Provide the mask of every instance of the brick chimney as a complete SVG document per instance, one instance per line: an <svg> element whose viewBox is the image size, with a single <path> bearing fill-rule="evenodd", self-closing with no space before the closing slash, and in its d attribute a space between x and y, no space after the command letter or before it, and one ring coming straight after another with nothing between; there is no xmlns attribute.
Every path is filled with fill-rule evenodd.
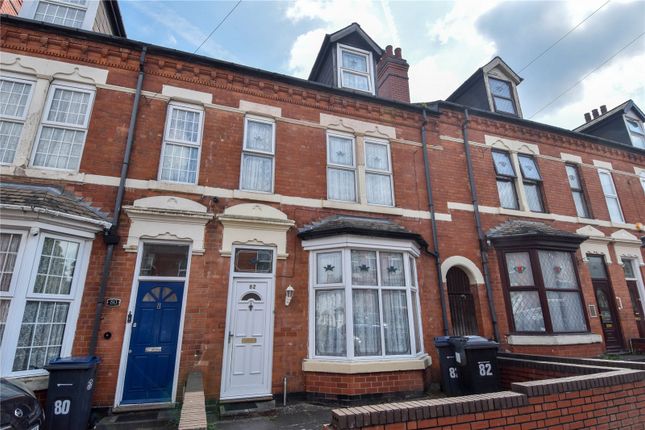
<svg viewBox="0 0 645 430"><path fill-rule="evenodd" d="M396 101L410 103L410 95L408 74L409 64L401 57L401 48L396 48L393 52L393 47L388 45L377 65L377 96Z"/></svg>

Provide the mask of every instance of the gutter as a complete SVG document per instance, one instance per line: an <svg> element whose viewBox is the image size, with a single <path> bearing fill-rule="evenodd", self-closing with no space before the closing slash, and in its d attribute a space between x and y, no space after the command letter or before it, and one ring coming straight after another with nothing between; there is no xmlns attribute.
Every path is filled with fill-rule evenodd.
<svg viewBox="0 0 645 430"><path fill-rule="evenodd" d="M105 294L109 278L111 265L115 248L119 241L119 237L117 233L120 215L125 191L125 187L134 139L134 135L136 126L144 75L145 75L144 66L147 50L147 46L142 46L139 64L139 73L137 79L136 89L125 148L120 178L115 204L112 221L112 227L107 231L104 239L107 245L106 252L100 282L95 314L88 355L93 356L95 355L99 331L101 323L105 299Z"/></svg>
<svg viewBox="0 0 645 430"><path fill-rule="evenodd" d="M424 107L422 111L424 119L421 128L421 135L423 155L425 179L429 210L431 215L431 220L433 247L434 252L428 252L434 257L437 277L437 282L442 313L443 333L445 337L449 335L449 325L447 315L446 300L445 296L441 266L436 218L433 197L431 176L427 144L427 139L426 126L428 122L426 110Z"/></svg>
<svg viewBox="0 0 645 430"><path fill-rule="evenodd" d="M74 221L81 222L98 226L101 230L110 228L112 224L108 221L104 221L97 219L90 218L79 215L75 215L49 209L45 208L23 205L0 204L0 210L4 209L7 210L15 210L25 212L30 212L68 219Z"/></svg>
<svg viewBox="0 0 645 430"><path fill-rule="evenodd" d="M472 204L474 209L474 215L479 245L483 271L484 281L491 320L493 326L494 340L500 341L499 330L491 283L488 256L488 249L485 236L482 229L479 208L477 191L475 182L470 149L470 145L468 139L468 129L470 120L468 108L464 108L464 120L462 124L462 136L463 136L468 177L471 193Z"/></svg>

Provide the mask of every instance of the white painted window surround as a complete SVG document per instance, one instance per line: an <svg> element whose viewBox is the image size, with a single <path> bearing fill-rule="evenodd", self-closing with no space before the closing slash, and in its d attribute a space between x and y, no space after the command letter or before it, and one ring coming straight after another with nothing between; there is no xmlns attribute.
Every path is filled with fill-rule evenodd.
<svg viewBox="0 0 645 430"><path fill-rule="evenodd" d="M168 106L161 157L160 157L159 180L164 181L194 184L198 181L202 136L204 117L204 112L201 107L172 101Z"/></svg>
<svg viewBox="0 0 645 430"><path fill-rule="evenodd" d="M371 53L354 47L338 44L337 49L338 81L340 87L367 92L373 94L375 93L374 78L373 73L374 69L374 65Z"/></svg>
<svg viewBox="0 0 645 430"><path fill-rule="evenodd" d="M25 1L22 8L19 13L20 17L86 30L92 31L96 17L100 1L90 0L34 0L30 1Z"/></svg>
<svg viewBox="0 0 645 430"><path fill-rule="evenodd" d="M1 258L4 262L3 281L8 280L0 290L0 319L6 324L0 343L0 351L3 359L0 363L0 374L4 377L28 377L48 374L41 367L48 361L59 356L70 356L91 246L91 239L47 231L6 228L2 230L0 242L11 252L4 252ZM12 271L7 270L9 261L14 262ZM6 243L9 236L13 243Z"/></svg>
<svg viewBox="0 0 645 430"><path fill-rule="evenodd" d="M616 190L610 171L599 168L598 172L603 192L609 213L611 222L624 223L625 221L618 196Z"/></svg>

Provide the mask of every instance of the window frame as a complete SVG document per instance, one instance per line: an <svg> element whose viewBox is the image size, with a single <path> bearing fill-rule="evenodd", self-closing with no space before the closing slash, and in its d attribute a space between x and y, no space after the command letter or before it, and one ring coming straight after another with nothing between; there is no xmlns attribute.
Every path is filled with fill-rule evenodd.
<svg viewBox="0 0 645 430"><path fill-rule="evenodd" d="M250 115L246 115L244 119L244 128L240 166L239 189L243 191L248 192L267 194L273 194L275 191L275 166L276 134L276 121L273 119L265 117ZM256 190L243 188L243 184L244 162L245 154L258 156L266 158L270 157L272 164L271 187L270 191ZM250 121L272 125L272 133L271 152L264 151L256 149L247 148L248 124Z"/></svg>
<svg viewBox="0 0 645 430"><path fill-rule="evenodd" d="M13 371L13 366L27 302L63 302L69 305L62 339L60 356L67 356L71 354L76 331L76 326L80 311L84 281L86 277L92 240L88 238L51 231L43 231L35 237L30 235L26 230L10 228L2 228L2 233L20 233L25 241L20 243L19 258L16 263L13 282L19 280L24 288L16 288L11 298L4 295L0 298L10 300L7 321L5 327L5 338L2 343L2 353L4 358L0 364L0 374L4 377L22 377L46 375L47 371L42 368L27 370ZM70 293L66 295L54 294L34 293L34 287L44 243L47 238L79 243Z"/></svg>
<svg viewBox="0 0 645 430"><path fill-rule="evenodd" d="M620 200L617 189L613 180L613 177L610 171L606 169L598 169L598 173L601 187L605 201L606 206L608 210L609 218L612 223L626 223ZM613 219L612 214L610 208L609 210L608 198L615 199L618 207L621 219L617 220ZM602 185L602 175L607 175L614 191L614 195L608 195Z"/></svg>
<svg viewBox="0 0 645 430"><path fill-rule="evenodd" d="M96 18L100 2L98 1L87 1L85 6L72 4L64 0L44 0L44 2L55 5L78 10L80 9L85 10L85 15L80 27L67 26L70 28L77 28L85 30L92 31ZM24 3L22 8L19 12L18 16L29 19L36 20L35 16L38 9L38 5L43 2L43 0L36 0ZM65 24L57 24L61 26Z"/></svg>
<svg viewBox="0 0 645 430"><path fill-rule="evenodd" d="M176 184L191 184L195 185L199 183L201 156L203 136L203 129L205 121L205 112L203 108L196 105L172 101L167 104L166 117L162 139L162 148L160 154L159 166L158 171L157 180L161 182ZM194 182L178 181L162 178L164 158L166 154L168 144L178 146L197 148L197 162ZM198 134L197 143L176 139L170 139L169 134L172 114L175 109L198 113L200 123L198 129Z"/></svg>
<svg viewBox="0 0 645 430"><path fill-rule="evenodd" d="M49 86L46 100L32 150L30 161L30 167L66 172L79 172L89 131L89 124L93 111L96 93L96 88L88 85L68 82L55 82ZM75 168L60 168L34 164L40 143L42 132L45 127L55 128L83 132L84 137L80 152L78 164ZM47 119L51 109L54 95L57 89L67 90L89 94L87 115L82 125L76 125L55 121L51 121Z"/></svg>
<svg viewBox="0 0 645 430"><path fill-rule="evenodd" d="M493 163L494 169L496 176L496 183L498 194L498 198L501 208L512 210L520 210L520 205L519 194L517 188L517 184L518 176L513 162L512 155L509 151L505 151L498 149L491 149L491 158ZM498 181L506 182L510 183L514 194L515 207L506 207L502 205L502 201L497 183ZM514 176L510 176L507 174L499 172L494 158L493 153L498 153L503 154L507 157L514 174Z"/></svg>
<svg viewBox="0 0 645 430"><path fill-rule="evenodd" d="M579 274L579 270L577 266L576 252L571 249L541 243L498 247L497 256L500 263L503 292L510 334L537 336L551 336L577 334L587 334L591 333L590 323ZM548 291L567 292L577 292L580 300L581 311L584 316L586 327L586 331L553 331L553 325L547 295ZM565 288L555 289L548 289L545 284L538 255L539 251L545 251L564 252L570 256L578 288L574 289ZM516 331L515 322L510 295L511 291L537 291L540 302L545 329L544 331ZM528 252L534 281L533 287L523 286L511 287L506 254Z"/></svg>
<svg viewBox="0 0 645 430"><path fill-rule="evenodd" d="M593 219L593 215L589 204L589 200L587 195L586 188L583 178L581 174L581 170L577 164L573 163L565 163L565 173L567 176L567 181L569 184L570 190L572 193L572 199L574 203L574 207L576 211L576 216L586 219ZM581 216L578 211L575 198L573 198L573 193L579 193L584 207L585 216ZM574 188L571 184L568 177L569 175L568 168L571 168L575 172L579 186L579 188Z"/></svg>
<svg viewBox="0 0 645 430"><path fill-rule="evenodd" d="M391 156L391 146L389 141L368 137L363 138L363 146L365 173L365 184L366 202L368 205L385 207L396 207L394 188L393 166ZM371 174L384 176L388 176L390 180L390 187L391 203L390 205L369 202L368 186L367 179L367 174ZM386 146L388 166L388 170L377 169L368 167L367 156L367 144Z"/></svg>
<svg viewBox="0 0 645 430"><path fill-rule="evenodd" d="M30 87L29 93L26 102L23 116L13 116L0 114L0 122L16 123L21 125L21 131L18 137L18 142L15 150L13 159L9 162L3 162L0 157L0 165L11 165L15 160L16 153L20 147L21 139L24 132L26 122L29 112L36 84L36 80L27 79L7 74L3 71L0 75L0 80L29 85Z"/></svg>
<svg viewBox="0 0 645 430"><path fill-rule="evenodd" d="M637 147L635 148L645 149L645 132L643 123L637 119L624 115L624 119L626 128L629 135L632 146ZM638 131L635 131L630 128L629 123L635 124L639 129ZM641 144L639 145L635 143L634 136L639 137Z"/></svg>
<svg viewBox="0 0 645 430"><path fill-rule="evenodd" d="M331 201L347 203L360 203L360 199L358 187L358 181L359 183L356 153L356 139L353 135L335 131L327 130L326 135L326 198ZM330 197L329 170L331 169L351 171L354 173L354 190L355 196L354 200L345 200L335 199ZM330 137L336 137L351 140L352 144L352 166L332 163L330 156Z"/></svg>
<svg viewBox="0 0 645 430"><path fill-rule="evenodd" d="M501 78L488 75L488 83L491 99L492 99L494 112L508 115L519 116L517 103L516 103L514 91L514 86L512 82L506 80ZM501 82L507 85L510 93L510 98L503 96L494 94L492 89L492 85L491 80ZM498 109L497 105L496 98L498 98L510 101L513 107L514 112L509 112Z"/></svg>
<svg viewBox="0 0 645 430"><path fill-rule="evenodd" d="M424 354L421 308L418 274L416 263L417 256L408 249L379 245L346 243L339 246L320 246L310 252L309 263L309 293L310 297L309 310L309 359L342 362L371 361L388 361L406 359L413 359ZM345 355L316 355L316 320L315 316L317 291L332 291L343 290L345 325ZM378 290L379 304L379 315L381 350L381 355L374 355L356 356L354 348L353 297L351 293L355 290ZM405 291L406 299L410 354L386 355L385 334L383 324L384 315L383 310L382 291ZM376 270L377 286L352 286L351 251L362 251L375 252L377 265ZM405 275L403 286L381 286L380 252L391 253L398 253L402 255ZM318 254L341 252L342 272L342 279L340 283L318 284L317 278L318 270L317 264ZM414 317L413 294L416 295L417 317ZM417 334L422 344L417 346ZM415 327L415 321L419 322L419 327ZM412 276L418 277L412 283Z"/></svg>
<svg viewBox="0 0 645 430"><path fill-rule="evenodd" d="M372 53L358 48L338 43L337 46L337 64L338 74L337 76L339 87L342 88L363 93L375 94L374 73L374 65ZM342 66L342 55L344 51L357 55L365 57L367 68L367 72L362 72L346 68ZM369 90L367 91L344 85L343 72L352 73L361 76L367 77Z"/></svg>
<svg viewBox="0 0 645 430"><path fill-rule="evenodd" d="M523 187L525 187L525 195L526 193L526 185L532 185L536 186L541 210L535 211L531 209L527 197L527 208L530 212L537 213L547 213L544 196L543 181L537 161L535 157L531 155L524 153L518 153L517 155L518 163L520 167L520 174L522 182ZM539 179L528 178L525 174L523 166L520 158L531 160L536 169ZM508 155L512 157L512 153Z"/></svg>

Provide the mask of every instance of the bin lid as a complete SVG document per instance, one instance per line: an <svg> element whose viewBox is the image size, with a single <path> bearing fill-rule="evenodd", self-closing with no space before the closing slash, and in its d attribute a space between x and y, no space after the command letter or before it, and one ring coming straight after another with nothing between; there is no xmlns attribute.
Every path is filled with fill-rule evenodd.
<svg viewBox="0 0 645 430"><path fill-rule="evenodd" d="M100 358L95 356L77 356L73 357L61 357L51 360L48 365L43 367L47 370L58 370L60 369L65 370L88 369L94 367L100 363Z"/></svg>
<svg viewBox="0 0 645 430"><path fill-rule="evenodd" d="M450 344L462 346L465 349L497 349L499 345L497 342L489 340L481 336L454 336L449 339Z"/></svg>
<svg viewBox="0 0 645 430"><path fill-rule="evenodd" d="M434 338L434 344L436 347L449 346L450 346L449 340L450 338L450 336L439 336Z"/></svg>

